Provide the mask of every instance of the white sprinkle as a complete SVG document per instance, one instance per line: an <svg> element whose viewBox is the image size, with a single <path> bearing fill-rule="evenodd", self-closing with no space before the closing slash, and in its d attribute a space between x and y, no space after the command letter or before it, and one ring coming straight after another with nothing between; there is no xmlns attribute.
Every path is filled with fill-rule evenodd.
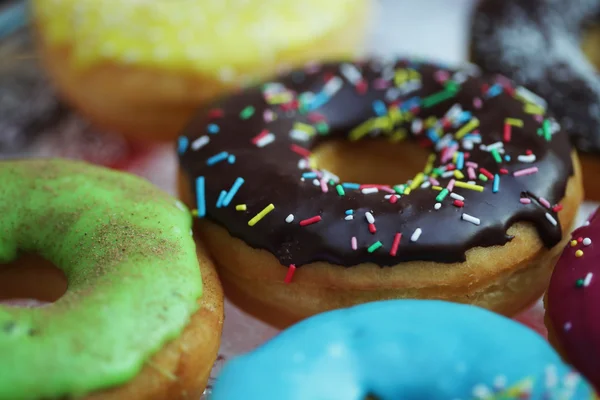
<svg viewBox="0 0 600 400"><path fill-rule="evenodd" d="M396 100L400 97L401 93L399 89L394 87L390 88L386 91L385 97L388 102L392 102Z"/></svg>
<svg viewBox="0 0 600 400"><path fill-rule="evenodd" d="M494 387L498 389L502 389L506 387L507 382L507 378L501 374L494 379Z"/></svg>
<svg viewBox="0 0 600 400"><path fill-rule="evenodd" d="M583 285L584 287L588 287L590 285L593 275L593 273L589 272L584 279Z"/></svg>
<svg viewBox="0 0 600 400"><path fill-rule="evenodd" d="M289 214L286 218L285 221L288 223L290 223L294 221L294 216L293 214Z"/></svg>
<svg viewBox="0 0 600 400"><path fill-rule="evenodd" d="M342 79L336 76L332 78L324 85L323 90L329 97L331 97L335 94L342 88L343 84L343 83Z"/></svg>
<svg viewBox="0 0 600 400"><path fill-rule="evenodd" d="M367 218L368 223L372 224L376 221L375 220L371 212L366 212L365 214L366 220Z"/></svg>
<svg viewBox="0 0 600 400"><path fill-rule="evenodd" d="M454 170L450 170L452 171L447 171L442 174L442 178L449 178L454 176Z"/></svg>
<svg viewBox="0 0 600 400"><path fill-rule="evenodd" d="M422 229L421 228L417 228L413 233L411 237L411 241L414 242L416 242L418 240L422 233Z"/></svg>
<svg viewBox="0 0 600 400"><path fill-rule="evenodd" d="M450 196L455 199L457 200L464 201L465 199L464 197L455 193L451 193Z"/></svg>
<svg viewBox="0 0 600 400"><path fill-rule="evenodd" d="M452 121L458 117L462 112L462 108L460 104L456 103L447 111L444 117L445 118L451 121Z"/></svg>
<svg viewBox="0 0 600 400"><path fill-rule="evenodd" d="M406 95L410 93L418 90L421 89L422 85L421 81L417 80L415 81L410 81L405 83L400 89L400 95Z"/></svg>
<svg viewBox="0 0 600 400"><path fill-rule="evenodd" d="M565 331L569 331L572 327L572 323L570 322L566 322L564 325L564 329Z"/></svg>
<svg viewBox="0 0 600 400"><path fill-rule="evenodd" d="M426 181L420 185L420 188L425 189L430 187L431 186L431 182L430 181Z"/></svg>
<svg viewBox="0 0 600 400"><path fill-rule="evenodd" d="M374 188L365 188L360 191L364 194L370 194L377 193L379 191L378 188L372 187Z"/></svg>
<svg viewBox="0 0 600 400"><path fill-rule="evenodd" d="M577 373L573 372L569 372L563 379L563 383L566 388L574 388L580 380L580 375Z"/></svg>
<svg viewBox="0 0 600 400"><path fill-rule="evenodd" d="M303 158L298 161L298 168L300 169L304 169L308 168L309 164L308 160L304 158Z"/></svg>
<svg viewBox="0 0 600 400"><path fill-rule="evenodd" d="M345 217L345 220L348 221L353 220L353 215L349 215Z"/></svg>
<svg viewBox="0 0 600 400"><path fill-rule="evenodd" d="M524 99L541 107L544 109L547 109L547 104L545 100L536 94L521 86L519 86L516 90L516 94Z"/></svg>
<svg viewBox="0 0 600 400"><path fill-rule="evenodd" d="M555 388L558 382L558 377L557 370L555 365L548 365L545 370L546 376L545 382L546 388Z"/></svg>
<svg viewBox="0 0 600 400"><path fill-rule="evenodd" d="M463 140L462 144L464 149L467 150L472 150L474 147L473 142L470 140Z"/></svg>
<svg viewBox="0 0 600 400"><path fill-rule="evenodd" d="M590 238L589 237L585 237L587 238L584 238L582 242L584 246L589 246L592 242Z"/></svg>
<svg viewBox="0 0 600 400"><path fill-rule="evenodd" d="M545 213L545 216L546 218L552 225L557 226L557 222L555 218L551 215L549 213Z"/></svg>
<svg viewBox="0 0 600 400"><path fill-rule="evenodd" d="M202 136L192 142L191 147L194 150L198 150L203 147L209 143L210 139L209 137L205 135L206 136Z"/></svg>
<svg viewBox="0 0 600 400"><path fill-rule="evenodd" d="M516 158L518 158L518 161L526 163L531 163L536 161L536 157L535 154L530 154L532 155L520 155Z"/></svg>
<svg viewBox="0 0 600 400"><path fill-rule="evenodd" d="M478 399L485 399L491 397L491 392L485 385L479 384L480 385L476 385L473 389L473 396L477 398Z"/></svg>
<svg viewBox="0 0 600 400"><path fill-rule="evenodd" d="M316 186L320 186L321 183L320 182L318 179L314 179L313 182L314 185Z"/></svg>
<svg viewBox="0 0 600 400"><path fill-rule="evenodd" d="M416 119L412 121L411 126L411 130L413 134L416 134L421 132L423 127L423 123L421 119Z"/></svg>
<svg viewBox="0 0 600 400"><path fill-rule="evenodd" d="M475 225L480 225L480 219L465 213L462 214L462 219L468 222L470 222L474 224Z"/></svg>
<svg viewBox="0 0 600 400"><path fill-rule="evenodd" d="M362 75L360 72L353 64L345 63L340 66L340 71L348 81L354 85L355 85L360 81L363 79Z"/></svg>
<svg viewBox="0 0 600 400"><path fill-rule="evenodd" d="M504 145L504 143L500 141L494 143L493 144L487 145L487 150L490 151L494 149L498 149L497 150L503 147Z"/></svg>
<svg viewBox="0 0 600 400"><path fill-rule="evenodd" d="M311 136L310 134L306 132L301 130L295 129L290 132L290 137L295 140L302 141L307 141L309 140Z"/></svg>
<svg viewBox="0 0 600 400"><path fill-rule="evenodd" d="M437 204L436 202L434 206L435 210L439 210L441 208L442 204L438 202Z"/></svg>
<svg viewBox="0 0 600 400"><path fill-rule="evenodd" d="M271 143L275 140L275 136L273 133L269 133L256 142L256 146L260 148L261 148Z"/></svg>

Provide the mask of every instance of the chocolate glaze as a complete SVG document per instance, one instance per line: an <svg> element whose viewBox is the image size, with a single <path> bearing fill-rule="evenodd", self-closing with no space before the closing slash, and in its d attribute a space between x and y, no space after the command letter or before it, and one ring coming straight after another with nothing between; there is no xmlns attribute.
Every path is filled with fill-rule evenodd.
<svg viewBox="0 0 600 400"><path fill-rule="evenodd" d="M560 122L570 133L575 144L581 151L600 152L600 82L595 68L582 52L580 42L585 28L592 22L600 22L600 0L565 1L561 0L483 0L478 6L473 17L472 40L472 59L486 71L503 74L528 87L548 100L549 106Z"/></svg>
<svg viewBox="0 0 600 400"><path fill-rule="evenodd" d="M553 331L569 361L600 390L600 310L598 306L600 302L600 214L597 209L588 224L572 232L572 238L575 242L568 244L555 267L547 294L547 315L552 324Z"/></svg>
<svg viewBox="0 0 600 400"><path fill-rule="evenodd" d="M465 251L477 246L503 245L512 239L505 233L511 224L521 220L533 223L546 246L551 248L561 240L561 224L553 225L547 216L557 220L557 213L536 202L541 196L554 206L564 196L567 181L573 170L568 137L557 128L549 141L538 135L541 124L531 115L524 112L524 103L511 95L514 90L504 78L502 93L486 98L486 84L494 84L494 79L476 77L477 73L473 66L458 72L410 60L382 61L371 60L356 65L360 72L359 77L348 79L342 71L350 64L329 64L295 71L282 76L276 81L297 93L320 92L328 79L341 79L343 86L330 100L311 113L285 110L279 105L269 105L265 100L262 86L251 88L221 100L199 113L180 138L180 164L195 188L196 177L205 176L207 217L253 247L267 250L276 256L283 265L301 265L320 260L349 267L368 261L384 267L411 260L425 260L448 263L465 261ZM510 173L500 176L500 190L494 194L492 180L475 182L484 187L483 193L454 186L454 193L465 198L463 209L455 206L450 195L444 199L439 210L433 209L440 191L418 187L394 203L385 198L386 193L364 194L357 190L346 189L342 197L331 184L326 194L308 178L302 181L299 163L304 157L291 150L292 145L311 150L327 139L347 137L354 128L377 115L373 104L378 100L389 104L390 89L381 88L394 79L394 70L413 67L421 74L421 88L399 96L396 102L402 108L417 96L422 106L412 111L424 122L429 116L442 117L455 103L480 120L481 143L487 145L503 140L505 117L517 118L524 122L523 128L512 128L512 139L504 146L512 161L498 164L490 152L475 145L468 159L496 175L503 167ZM315 111L323 116L329 125L328 135L316 134L306 142L290 138L290 131L296 121L314 125ZM423 105L422 100L445 89L445 77L456 83L464 80L456 96L428 108ZM215 207L221 191L228 191L239 176L246 180L227 207ZM264 129L275 134L275 140L260 149L250 141ZM224 160L208 167L207 159L223 151L236 156L234 165ZM276 207L252 228L247 222L270 203ZM398 125L408 130L410 136L426 143L427 132L413 133L410 122ZM524 154L529 148L537 158L533 163L519 162L516 156ZM512 172L534 166L539 168L539 173L515 177ZM371 234L365 215L369 210L375 219L376 232ZM390 253L396 233L403 234L395 257ZM479 226L461 219L463 212L481 219ZM249 104L255 108L254 114L246 120L239 115ZM302 227L298 222L319 215L322 221ZM266 122L263 114L269 109L278 116L274 121ZM197 139L206 135L211 142L198 149ZM455 127L448 126L445 132L455 133L466 123L460 123ZM207 133L209 123L218 125L218 134ZM345 220L345 212L348 208L354 210L354 220ZM417 241L410 240L417 227L423 231ZM367 249L378 240L383 244L371 253ZM441 186L446 187L451 178L438 178ZM531 204L521 204L520 197L533 198ZM236 211L237 204L246 204L247 211ZM384 135L382 130L373 130L371 137ZM356 237L357 250L351 248L352 237ZM295 215L292 224L285 221L289 214ZM482 108L476 109L477 98L482 98ZM434 165L442 165L439 156Z"/></svg>

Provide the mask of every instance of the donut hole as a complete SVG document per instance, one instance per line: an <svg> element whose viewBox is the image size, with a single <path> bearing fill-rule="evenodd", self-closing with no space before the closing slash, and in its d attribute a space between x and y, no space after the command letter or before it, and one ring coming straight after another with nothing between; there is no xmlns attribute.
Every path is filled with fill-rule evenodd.
<svg viewBox="0 0 600 400"><path fill-rule="evenodd" d="M324 142L315 148L312 153L312 159L318 169L325 169L339 176L342 181L364 184L402 184L415 177L417 173L422 172L426 164L430 151L421 147L414 141L409 140L398 143L391 143L385 140L371 139L367 139L355 142L344 140L333 140Z"/></svg>
<svg viewBox="0 0 600 400"><path fill-rule="evenodd" d="M46 303L52 303L58 300L66 293L68 285L66 275L51 262L38 255L30 254L23 254L14 261L7 263L0 263L0 302L5 302L16 305L33 304L37 302Z"/></svg>

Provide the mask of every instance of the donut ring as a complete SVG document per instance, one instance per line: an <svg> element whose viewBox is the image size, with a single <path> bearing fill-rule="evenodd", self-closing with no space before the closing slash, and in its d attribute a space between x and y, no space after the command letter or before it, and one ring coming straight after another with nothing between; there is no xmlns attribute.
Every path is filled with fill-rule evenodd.
<svg viewBox="0 0 600 400"><path fill-rule="evenodd" d="M587 26L600 20L600 1L563 1L541 0L530 1L508 0L484 0L479 3L473 18L471 52L472 60L488 72L502 74L531 89L547 100L543 107L548 107L571 136L574 143L579 150L591 153L600 153L600 81L596 68L588 59L581 46ZM586 195L593 200L600 199L600 192L595 178L600 172L600 164L595 154L582 157L583 169L586 173L584 179Z"/></svg>
<svg viewBox="0 0 600 400"><path fill-rule="evenodd" d="M600 288L598 281L600 274L599 258L600 226L600 214L597 209L586 225L574 231L570 242L565 249L556 266L545 298L546 304L546 324L549 334L549 339L555 346L596 388L600 388L600 314L596 306L600 300Z"/></svg>
<svg viewBox="0 0 600 400"><path fill-rule="evenodd" d="M0 228L4 233L0 239L0 267L18 258L22 252L37 254L63 270L69 282L66 294L50 306L29 309L0 306L0 398L18 400L73 397L98 400L176 399L197 398L202 394L217 353L223 319L222 291L212 264L201 247L196 248L190 234L192 220L188 210L179 202L139 178L82 163L56 160L0 162L0 179L3 183L0 205L3 215Z"/></svg>
<svg viewBox="0 0 600 400"><path fill-rule="evenodd" d="M547 342L534 332L515 322L477 307L434 301L397 300L364 304L348 309L332 311L306 320L285 331L253 352L230 360L223 368L213 390L213 400L294 400L299 399L308 400L419 399L438 400L474 398L479 399L546 399L583 400L595 398L593 388L559 358Z"/></svg>
<svg viewBox="0 0 600 400"><path fill-rule="evenodd" d="M373 60L360 64L336 63L294 72L221 101L200 113L180 138L180 196L204 218L199 228L218 263L227 294L245 309L280 327L322 311L387 298L431 298L476 304L511 316L536 300L545 290L563 233L567 234L582 196L577 159L571 153L567 136L550 117L539 120L523 111L536 97L523 88L513 88L506 79L495 82L477 76L472 69L457 71L408 59L383 63ZM422 171L406 184L392 185L386 176L370 185L343 182L329 171L311 168L311 151L334 138L356 139L378 135L396 141L408 135L431 147L426 167L409 165L413 158L398 145L396 155L388 161L390 171L404 168ZM371 142L365 141L366 153Z"/></svg>

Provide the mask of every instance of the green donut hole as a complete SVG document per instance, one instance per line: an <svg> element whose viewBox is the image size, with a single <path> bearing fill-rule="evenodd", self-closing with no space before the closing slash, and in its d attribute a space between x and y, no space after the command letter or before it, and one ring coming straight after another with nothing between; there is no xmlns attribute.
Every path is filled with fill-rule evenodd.
<svg viewBox="0 0 600 400"><path fill-rule="evenodd" d="M19 304L23 300L35 300L42 303L53 303L60 299L67 291L68 282L64 272L57 267L51 262L35 254L22 254L14 261L7 263L0 263L0 302L6 302Z"/></svg>
<svg viewBox="0 0 600 400"><path fill-rule="evenodd" d="M420 146L413 140L404 140L400 143L394 143L381 139L369 139L356 142L344 140L328 140L317 146L312 153L311 160L317 168L327 170L339 176L342 182L350 182L362 184L385 184L389 185L406 183L424 169L432 149L426 149Z"/></svg>

